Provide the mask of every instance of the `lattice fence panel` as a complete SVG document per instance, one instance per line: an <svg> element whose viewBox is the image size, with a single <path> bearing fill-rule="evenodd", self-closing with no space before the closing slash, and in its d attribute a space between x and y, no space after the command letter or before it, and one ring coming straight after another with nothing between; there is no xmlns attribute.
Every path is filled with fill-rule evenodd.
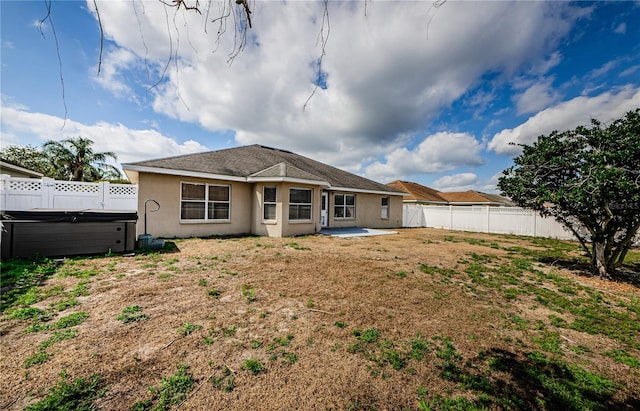
<svg viewBox="0 0 640 411"><path fill-rule="evenodd" d="M31 192L38 192L42 190L42 182L38 180L8 180L8 189L12 191Z"/></svg>
<svg viewBox="0 0 640 411"><path fill-rule="evenodd" d="M97 184L87 184L67 182L56 182L54 187L56 192L73 193L100 193L101 187Z"/></svg>
<svg viewBox="0 0 640 411"><path fill-rule="evenodd" d="M109 195L128 196L136 196L138 186L125 184L126 185L117 185L113 184L109 186Z"/></svg>

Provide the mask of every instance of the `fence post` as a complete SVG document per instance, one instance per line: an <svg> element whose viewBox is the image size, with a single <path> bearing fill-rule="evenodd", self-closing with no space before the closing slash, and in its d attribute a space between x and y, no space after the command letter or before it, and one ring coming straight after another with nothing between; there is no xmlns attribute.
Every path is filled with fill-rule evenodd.
<svg viewBox="0 0 640 411"><path fill-rule="evenodd" d="M10 176L6 174L1 174L0 177L0 210L6 210L7 198L8 194L9 182Z"/></svg>
<svg viewBox="0 0 640 411"><path fill-rule="evenodd" d="M453 229L453 210L452 205L449 205L450 216L449 223L450 221L449 228L449 229Z"/></svg>
<svg viewBox="0 0 640 411"><path fill-rule="evenodd" d="M407 226L408 218L408 206L405 204L403 204L403 219L402 226L405 227Z"/></svg>
<svg viewBox="0 0 640 411"><path fill-rule="evenodd" d="M42 184L41 197L42 195L41 206L43 208L54 208L55 179L44 177L42 179Z"/></svg>
<svg viewBox="0 0 640 411"><path fill-rule="evenodd" d="M536 211L532 210L533 219L532 224L533 222L533 230L532 228L533 236L536 237L537 237L537 221L538 215Z"/></svg>
<svg viewBox="0 0 640 411"><path fill-rule="evenodd" d="M486 207L487 220L486 218L487 226L487 233L491 233L490 224L490 207L488 204Z"/></svg>
<svg viewBox="0 0 640 411"><path fill-rule="evenodd" d="M101 194L100 199L101 197L100 203L101 209L105 209L108 207L106 207L109 201L109 182L101 182L100 185Z"/></svg>

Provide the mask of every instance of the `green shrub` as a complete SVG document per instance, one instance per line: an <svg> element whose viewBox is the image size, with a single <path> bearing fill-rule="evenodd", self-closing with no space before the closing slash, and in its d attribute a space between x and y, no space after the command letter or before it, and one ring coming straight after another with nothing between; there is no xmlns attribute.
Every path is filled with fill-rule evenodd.
<svg viewBox="0 0 640 411"><path fill-rule="evenodd" d="M264 366L258 358L251 358L244 360L243 365L242 363L241 369L250 371L253 375L256 375L260 373L264 370Z"/></svg>
<svg viewBox="0 0 640 411"><path fill-rule="evenodd" d="M166 410L170 409L172 405L177 405L183 402L187 397L188 392L190 392L193 386L194 382L192 375L188 371L188 366L184 364L180 364L176 373L172 376L163 378L157 387L150 387L149 389L157 402L154 408L156 410Z"/></svg>
<svg viewBox="0 0 640 411"><path fill-rule="evenodd" d="M142 313L142 308L136 305L134 306L130 306L123 309L121 313L116 316L116 319L123 322L123 323L127 323L141 321L148 319L150 317L146 314Z"/></svg>
<svg viewBox="0 0 640 411"><path fill-rule="evenodd" d="M54 325L54 327L59 329L72 327L80 324L90 316L85 312L78 312L76 313L70 314L66 316L59 319Z"/></svg>
<svg viewBox="0 0 640 411"><path fill-rule="evenodd" d="M69 411L90 411L95 410L94 401L104 395L106 390L99 375L93 374L87 378L79 378L72 382L68 382L68 373L64 372L60 374L61 379L50 391L49 395L44 399L25 408L25 411L48 411L52 410Z"/></svg>

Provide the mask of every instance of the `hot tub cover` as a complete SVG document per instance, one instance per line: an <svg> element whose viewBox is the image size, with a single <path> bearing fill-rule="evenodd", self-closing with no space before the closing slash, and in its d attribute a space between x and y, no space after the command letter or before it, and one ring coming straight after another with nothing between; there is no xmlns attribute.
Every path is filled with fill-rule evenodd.
<svg viewBox="0 0 640 411"><path fill-rule="evenodd" d="M135 221L138 219L137 212L133 211L101 210L69 210L35 209L34 210L18 211L0 211L0 220L16 222L24 221L61 222L70 222L74 223L89 222Z"/></svg>

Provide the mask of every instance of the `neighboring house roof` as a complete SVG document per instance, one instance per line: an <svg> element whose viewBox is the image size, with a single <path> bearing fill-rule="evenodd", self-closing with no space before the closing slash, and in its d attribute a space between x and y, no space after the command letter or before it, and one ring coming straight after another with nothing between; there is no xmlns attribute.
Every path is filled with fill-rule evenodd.
<svg viewBox="0 0 640 411"><path fill-rule="evenodd" d="M494 203L494 201L478 192L470 190L462 192L442 192L441 195L450 203L480 204L487 203Z"/></svg>
<svg viewBox="0 0 640 411"><path fill-rule="evenodd" d="M8 174L13 176L41 178L43 174L23 167L19 165L4 159L0 158L0 174Z"/></svg>
<svg viewBox="0 0 640 411"><path fill-rule="evenodd" d="M471 190L460 192L441 192L431 188L416 183L397 180L387 184L388 185L407 192L410 195L403 200L406 201L412 201L424 203L455 205L460 205L485 204L490 205L513 206L513 202L506 198L495 194L489 194Z"/></svg>
<svg viewBox="0 0 640 411"><path fill-rule="evenodd" d="M132 171L211 178L250 182L261 181L290 181L322 185L334 190L371 192L395 195L405 195L402 191L288 151L257 145L252 145L214 151L122 164L123 169Z"/></svg>
<svg viewBox="0 0 640 411"><path fill-rule="evenodd" d="M502 205L515 207L516 205L511 199L495 194L483 193L479 193L482 195Z"/></svg>
<svg viewBox="0 0 640 411"><path fill-rule="evenodd" d="M407 192L410 196L405 197L404 201L410 201L434 203L440 203L444 204L448 201L440 195L441 193L434 189L416 183L398 180L396 180L386 185L396 188L396 189Z"/></svg>

